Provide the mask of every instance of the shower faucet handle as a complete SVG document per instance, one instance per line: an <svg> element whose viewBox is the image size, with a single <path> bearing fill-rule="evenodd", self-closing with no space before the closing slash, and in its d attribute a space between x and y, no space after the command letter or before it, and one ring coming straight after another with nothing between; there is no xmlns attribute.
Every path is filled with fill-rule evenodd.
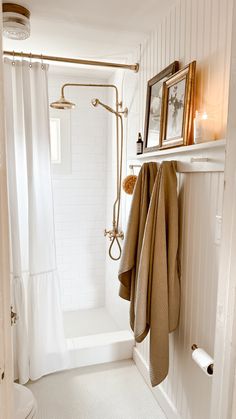
<svg viewBox="0 0 236 419"><path fill-rule="evenodd" d="M124 235L123 231L117 231L117 229L113 228L115 229L110 230L106 230L105 228L104 233L105 238L107 236L107 234L110 241L115 237L116 238L121 238L122 240L124 239Z"/></svg>
<svg viewBox="0 0 236 419"><path fill-rule="evenodd" d="M124 235L123 231L119 231L116 235L119 239L120 237L122 241L124 239Z"/></svg>
<svg viewBox="0 0 236 419"><path fill-rule="evenodd" d="M104 232L104 236L106 237L108 235L109 240L112 240L113 236L113 232L114 231L110 230L105 229Z"/></svg>

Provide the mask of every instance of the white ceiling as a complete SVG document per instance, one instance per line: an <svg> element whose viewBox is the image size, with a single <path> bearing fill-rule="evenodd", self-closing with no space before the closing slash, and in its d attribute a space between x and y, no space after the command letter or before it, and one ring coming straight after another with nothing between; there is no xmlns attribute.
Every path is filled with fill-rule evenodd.
<svg viewBox="0 0 236 419"><path fill-rule="evenodd" d="M155 27L166 12L177 0L89 0L85 1L79 0L16 0L10 2L15 2L27 7L31 12L31 37L25 41L13 41L4 39L4 49L39 53L71 57L79 57L97 59L122 60L138 46L147 33Z"/></svg>

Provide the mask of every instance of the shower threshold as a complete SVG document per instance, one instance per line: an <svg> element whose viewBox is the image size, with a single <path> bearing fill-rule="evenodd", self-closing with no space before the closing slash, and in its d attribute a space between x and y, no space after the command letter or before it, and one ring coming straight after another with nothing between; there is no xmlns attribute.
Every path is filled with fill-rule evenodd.
<svg viewBox="0 0 236 419"><path fill-rule="evenodd" d="M99 364L132 358L133 354L134 340L133 336L129 330L123 330L118 327L104 306L101 308L86 310L81 310L64 313L64 325L67 343L67 347L69 354L69 368L76 368L84 366Z"/></svg>

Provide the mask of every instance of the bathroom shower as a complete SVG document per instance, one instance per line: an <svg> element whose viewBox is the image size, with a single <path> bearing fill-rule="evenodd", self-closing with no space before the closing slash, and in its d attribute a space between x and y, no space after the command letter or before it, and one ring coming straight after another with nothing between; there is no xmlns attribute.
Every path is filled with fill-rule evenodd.
<svg viewBox="0 0 236 419"><path fill-rule="evenodd" d="M120 110L119 109L122 105L118 98L118 90L115 85L103 84L90 84L66 83L61 88L61 95L58 100L49 104L52 108L61 110L72 109L76 106L73 102L67 100L65 97L64 91L66 87L89 87L112 88L115 90L115 96L116 108L115 110L102 102L97 98L92 99L91 103L94 107L101 106L109 112L115 115L116 119L116 197L113 206L112 228L110 230L104 229L104 236L108 236L109 240L110 240L109 253L110 258L115 261L121 259L122 248L119 240L124 240L124 235L123 231L119 229L120 214L121 196L122 177L123 159L123 147L124 137L123 116L127 117L128 113L128 109ZM117 244L118 252L116 256L113 251L115 243Z"/></svg>

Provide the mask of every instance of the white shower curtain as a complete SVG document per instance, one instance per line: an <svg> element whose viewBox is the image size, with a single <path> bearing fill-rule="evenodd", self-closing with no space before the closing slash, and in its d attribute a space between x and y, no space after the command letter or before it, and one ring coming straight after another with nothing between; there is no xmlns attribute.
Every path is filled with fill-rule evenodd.
<svg viewBox="0 0 236 419"><path fill-rule="evenodd" d="M11 241L12 257L12 296L13 306L19 318L14 328L14 346L15 378L19 378L20 383L25 383L30 379L34 380L46 374L65 368L67 363L66 358L66 350L60 296L59 283L56 267L52 191L49 140L49 124L47 78L47 66L43 66L39 63L15 62L6 59L4 68L7 152Z"/></svg>

